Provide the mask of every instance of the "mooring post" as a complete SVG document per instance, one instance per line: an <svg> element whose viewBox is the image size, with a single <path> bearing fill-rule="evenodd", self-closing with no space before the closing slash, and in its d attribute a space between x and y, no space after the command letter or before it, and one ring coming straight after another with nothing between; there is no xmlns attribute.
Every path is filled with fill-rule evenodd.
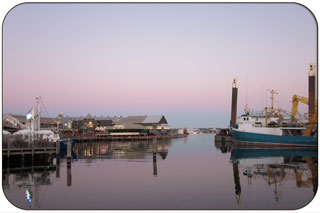
<svg viewBox="0 0 320 213"><path fill-rule="evenodd" d="M232 127L236 124L237 110L237 96L238 92L237 79L235 79L237 78L233 79L232 88L232 100L231 111L231 115L230 126Z"/></svg>
<svg viewBox="0 0 320 213"><path fill-rule="evenodd" d="M56 157L58 157L59 156L60 158L60 140L57 140L56 143Z"/></svg>
<svg viewBox="0 0 320 213"><path fill-rule="evenodd" d="M309 123L311 120L312 115L315 113L315 107L316 91L316 73L315 66L316 65L312 64L310 65L310 69L308 73L309 76L308 81L308 102L309 107L308 111L309 115Z"/></svg>
<svg viewBox="0 0 320 213"><path fill-rule="evenodd" d="M60 147L61 143L60 145L60 140L57 140L56 143L56 177L59 178L60 176Z"/></svg>
<svg viewBox="0 0 320 213"><path fill-rule="evenodd" d="M71 160L71 154L72 146L70 138L68 138L67 145L67 158L70 158Z"/></svg>

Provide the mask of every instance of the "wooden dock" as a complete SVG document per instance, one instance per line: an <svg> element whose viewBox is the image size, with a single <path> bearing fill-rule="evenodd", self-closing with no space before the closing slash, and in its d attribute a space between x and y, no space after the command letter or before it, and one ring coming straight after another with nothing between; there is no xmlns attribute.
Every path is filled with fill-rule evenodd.
<svg viewBox="0 0 320 213"><path fill-rule="evenodd" d="M47 154L52 155L56 152L56 148L53 143L45 142L36 142L31 144L24 142L18 141L16 142L3 142L2 155L3 157L6 156L8 157L18 155L22 156L27 155L32 155Z"/></svg>

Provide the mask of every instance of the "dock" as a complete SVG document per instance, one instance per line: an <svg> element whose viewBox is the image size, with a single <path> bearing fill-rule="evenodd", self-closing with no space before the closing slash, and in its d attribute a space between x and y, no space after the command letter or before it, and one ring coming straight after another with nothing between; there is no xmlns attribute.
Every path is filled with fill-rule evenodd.
<svg viewBox="0 0 320 213"><path fill-rule="evenodd" d="M3 141L2 144L3 148L2 149L2 153L3 167L10 167L20 165L24 167L34 166L40 163L49 163L51 166L55 154L58 153L57 149L52 142L46 142L34 141L30 143L23 141Z"/></svg>
<svg viewBox="0 0 320 213"><path fill-rule="evenodd" d="M9 157L14 155L18 155L22 156L27 155L32 155L47 154L52 155L56 152L56 148L53 143L45 142L38 142L31 144L20 142L12 142L14 143L7 142L3 142L2 154L3 158L5 156Z"/></svg>

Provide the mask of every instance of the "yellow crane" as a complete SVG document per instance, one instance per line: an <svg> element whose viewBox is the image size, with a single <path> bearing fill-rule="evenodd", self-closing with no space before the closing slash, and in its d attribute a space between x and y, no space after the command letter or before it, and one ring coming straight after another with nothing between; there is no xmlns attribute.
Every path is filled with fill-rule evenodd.
<svg viewBox="0 0 320 213"><path fill-rule="evenodd" d="M292 108L291 119L293 123L294 121L296 116L298 112L298 103L300 102L305 104L309 104L308 98L294 94L292 100ZM315 113L314 113L311 115L309 115L309 121L307 125L306 129L303 134L303 136L311 136L312 132L312 131L314 127L317 123L317 119L318 115L317 110L317 103L315 103Z"/></svg>
<svg viewBox="0 0 320 213"><path fill-rule="evenodd" d="M297 116L298 110L298 103L300 102L308 105L309 101L308 103L308 98L294 94L292 98L292 106L291 119L293 123L295 119L296 114Z"/></svg>
<svg viewBox="0 0 320 213"><path fill-rule="evenodd" d="M317 120L318 116L317 109L316 109L314 114L309 118L309 122L308 122L306 130L304 131L303 136L311 136L312 134L312 132L314 128L317 123Z"/></svg>

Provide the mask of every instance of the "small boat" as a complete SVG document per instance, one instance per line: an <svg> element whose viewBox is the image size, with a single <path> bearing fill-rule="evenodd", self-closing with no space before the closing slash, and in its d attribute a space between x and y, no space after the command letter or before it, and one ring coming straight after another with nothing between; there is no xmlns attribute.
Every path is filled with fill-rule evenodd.
<svg viewBox="0 0 320 213"><path fill-rule="evenodd" d="M218 128L216 131L215 137L215 141L218 142L223 142L221 143L228 142L232 142L232 138L231 133L229 128Z"/></svg>
<svg viewBox="0 0 320 213"><path fill-rule="evenodd" d="M68 145L68 141L70 140L72 149L76 143L77 142L73 139L67 138L61 138L60 141L60 150L66 150ZM56 142L54 142L54 146L56 147Z"/></svg>

